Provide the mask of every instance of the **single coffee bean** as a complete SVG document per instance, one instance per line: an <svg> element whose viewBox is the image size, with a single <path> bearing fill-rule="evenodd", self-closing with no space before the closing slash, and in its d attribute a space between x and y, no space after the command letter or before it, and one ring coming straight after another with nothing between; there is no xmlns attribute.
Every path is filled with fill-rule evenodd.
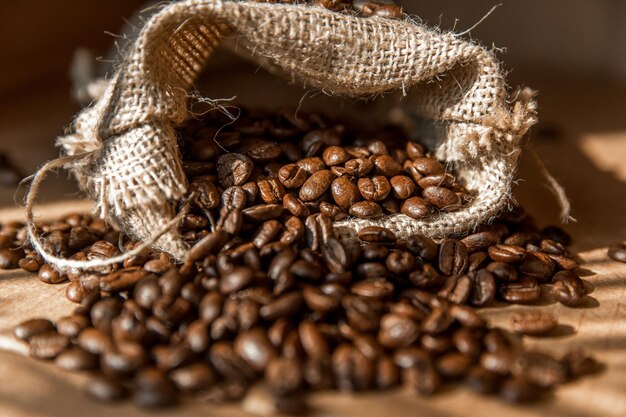
<svg viewBox="0 0 626 417"><path fill-rule="evenodd" d="M225 188L241 185L246 182L252 173L253 166L253 162L248 156L238 153L226 153L218 158L217 163L217 167L218 179L221 186Z"/></svg>
<svg viewBox="0 0 626 417"><path fill-rule="evenodd" d="M322 196L329 188L335 177L329 170L320 170L311 175L301 187L299 193L299 197L303 202L308 202L316 200Z"/></svg>
<svg viewBox="0 0 626 417"><path fill-rule="evenodd" d="M609 247L608 252L608 256L612 259L619 262L626 263L626 243L618 243L620 244L613 245Z"/></svg>
<svg viewBox="0 0 626 417"><path fill-rule="evenodd" d="M512 303L516 303L525 304L537 302L541 297L541 288L533 278L525 277L515 282L511 282L501 285L500 290L500 294L505 301Z"/></svg>
<svg viewBox="0 0 626 417"><path fill-rule="evenodd" d="M258 223L263 222L269 220L276 219L280 217L283 211L283 206L279 204L261 204L259 205L252 206L243 210L242 213L245 219Z"/></svg>
<svg viewBox="0 0 626 417"><path fill-rule="evenodd" d="M497 285L493 274L489 271L485 269L481 269L476 274L474 278L474 284L471 299L471 304L480 307L488 305L494 300L497 290Z"/></svg>
<svg viewBox="0 0 626 417"><path fill-rule="evenodd" d="M383 213L381 206L371 201L361 201L351 206L349 210L350 215L361 218L365 219L381 217Z"/></svg>
<svg viewBox="0 0 626 417"><path fill-rule="evenodd" d="M441 174L445 172L445 167L441 163L434 159L426 157L419 157L413 159L413 165L421 174L426 176L430 175Z"/></svg>
<svg viewBox="0 0 626 417"><path fill-rule="evenodd" d="M365 177L358 179L358 189L365 200L377 202L383 201L391 193L391 186L386 177L379 175L371 178Z"/></svg>
<svg viewBox="0 0 626 417"><path fill-rule="evenodd" d="M472 254L478 251L481 251L486 249L493 245L497 244L499 237L496 232L490 231L483 231L481 232L475 233L467 236L460 240L467 248L468 253Z"/></svg>
<svg viewBox="0 0 626 417"><path fill-rule="evenodd" d="M423 189L422 194L423 198L430 204L444 211L453 211L459 209L462 201L457 194L447 188L439 187L431 187L433 186Z"/></svg>
<svg viewBox="0 0 626 417"><path fill-rule="evenodd" d="M215 383L216 377L214 372L208 364L202 363L196 363L178 368L169 373L169 377L175 385L178 390L182 392L198 392L209 388Z"/></svg>
<svg viewBox="0 0 626 417"><path fill-rule="evenodd" d="M402 168L400 164L393 157L389 155L379 155L374 158L374 164L376 172L377 173L388 178L390 178L399 174Z"/></svg>
<svg viewBox="0 0 626 417"><path fill-rule="evenodd" d="M454 275L449 277L444 284L443 288L438 293L439 296L446 299L451 302L457 304L464 304L470 297L472 290L472 279L466 275Z"/></svg>
<svg viewBox="0 0 626 417"><path fill-rule="evenodd" d="M392 188L392 195L397 198L404 200L412 196L416 189L415 184L409 177L402 175L397 175L392 177L389 181Z"/></svg>
<svg viewBox="0 0 626 417"><path fill-rule="evenodd" d="M433 395L440 387L442 383L441 378L432 360L428 360L418 364L418 365L405 370L403 377L405 381L405 384L413 389L419 394L425 396Z"/></svg>
<svg viewBox="0 0 626 417"><path fill-rule="evenodd" d="M495 261L500 262L512 264L521 262L524 258L526 252L525 249L519 246L502 244L498 244L488 248L488 253L490 258Z"/></svg>
<svg viewBox="0 0 626 417"><path fill-rule="evenodd" d="M516 355L511 368L511 372L514 376L525 378L530 382L540 387L547 388L564 383L568 376L568 370L566 366L558 360L548 355L536 352L523 352Z"/></svg>
<svg viewBox="0 0 626 417"><path fill-rule="evenodd" d="M326 340L316 324L310 321L304 321L299 324L298 330L299 338L305 353L310 358L321 361L328 361L330 358L330 349Z"/></svg>
<svg viewBox="0 0 626 417"><path fill-rule="evenodd" d="M351 291L355 294L365 297L370 297L379 299L383 299L389 297L393 292L394 288L392 283L383 278L374 278L372 279L367 279L356 283L351 287Z"/></svg>
<svg viewBox="0 0 626 417"><path fill-rule="evenodd" d="M117 317L122 309L122 303L120 299L113 297L108 297L96 302L91 309L90 314L90 318L92 323L95 328L106 333L111 333L111 323L114 318Z"/></svg>
<svg viewBox="0 0 626 417"><path fill-rule="evenodd" d="M128 396L128 392L121 383L114 379L98 375L90 378L86 386L86 393L92 398L99 401L108 402L118 401Z"/></svg>
<svg viewBox="0 0 626 417"><path fill-rule="evenodd" d="M378 334L378 340L383 347L390 348L395 348L408 346L416 340L420 333L418 325L412 320L410 318L395 314L386 314L381 318L380 325L380 330Z"/></svg>
<svg viewBox="0 0 626 417"><path fill-rule="evenodd" d="M305 182L307 178L307 171L302 167L295 164L289 164L284 166L279 170L278 174L278 178L281 183L287 188L291 189L295 189L301 187Z"/></svg>
<svg viewBox="0 0 626 417"><path fill-rule="evenodd" d="M57 331L61 334L69 338L76 338L80 333L84 329L89 325L89 320L86 316L78 314L73 314L73 315L61 317L61 318L57 320L56 325Z"/></svg>
<svg viewBox="0 0 626 417"><path fill-rule="evenodd" d="M550 313L538 311L525 311L523 312L519 312L512 315L510 320L511 326L515 332L528 335L542 335L550 332L558 326L558 322L556 317Z"/></svg>
<svg viewBox="0 0 626 417"><path fill-rule="evenodd" d="M285 195L285 190L283 186L280 181L276 178L270 178L266 179L257 181L257 185L259 190L260 197L265 203L272 204L276 204L281 203Z"/></svg>
<svg viewBox="0 0 626 417"><path fill-rule="evenodd" d="M539 280L546 280L552 277L554 273L554 263L550 257L543 253L539 252L527 251L524 256L521 264L519 268L520 272L530 276Z"/></svg>
<svg viewBox="0 0 626 417"><path fill-rule="evenodd" d="M281 152L281 149L276 142L249 138L251 139L244 139L239 145L237 149L240 152L245 154L256 162L269 162L279 157Z"/></svg>
<svg viewBox="0 0 626 417"><path fill-rule="evenodd" d="M65 350L56 357L55 364L62 369L70 371L75 371L92 370L98 367L98 356L88 352L77 346L73 346Z"/></svg>
<svg viewBox="0 0 626 417"><path fill-rule="evenodd" d="M34 336L45 333L50 332L55 330L55 326L50 320L41 318L37 318L24 321L19 324L13 329L13 333L16 338L28 342Z"/></svg>
<svg viewBox="0 0 626 417"><path fill-rule="evenodd" d="M343 148L339 146L328 146L324 151L322 157L326 165L330 167L331 166L339 165L345 163L350 157L347 151Z"/></svg>
<svg viewBox="0 0 626 417"><path fill-rule="evenodd" d="M456 379L464 376L470 368L472 364L472 358L468 355L458 352L454 352L445 354L436 359L436 367L440 374L446 378L451 379Z"/></svg>
<svg viewBox="0 0 626 417"><path fill-rule="evenodd" d="M553 285L551 293L554 298L561 303L568 306L575 306L581 303L585 294L584 282L574 273L570 271L560 271L552 278Z"/></svg>
<svg viewBox="0 0 626 417"><path fill-rule="evenodd" d="M138 406L144 408L160 408L170 406L176 403L176 392L173 384L162 372L152 368L146 368L138 373L135 378L135 389L133 393L133 402Z"/></svg>
<svg viewBox="0 0 626 417"><path fill-rule="evenodd" d="M14 269L18 267L20 259L24 258L24 253L22 249L4 248L0 248L0 270ZM42 281L47 282L41 278ZM54 283L53 281L49 283Z"/></svg>
<svg viewBox="0 0 626 417"><path fill-rule="evenodd" d="M39 280L45 283L50 284L57 284L62 282L66 280L66 276L62 275L53 267L49 265L45 264L39 270L38 274Z"/></svg>
<svg viewBox="0 0 626 417"><path fill-rule="evenodd" d="M326 243L333 235L333 228L331 219L320 213L308 216L305 222L305 230L307 243L311 250L316 251L323 247Z"/></svg>
<svg viewBox="0 0 626 417"><path fill-rule="evenodd" d="M274 358L269 362L265 372L265 378L270 390L274 393L283 395L295 392L299 389L303 381L301 368L298 362L294 359L282 358Z"/></svg>
<svg viewBox="0 0 626 417"><path fill-rule="evenodd" d="M446 275L459 275L464 273L467 271L468 263L468 255L467 250L464 244L453 239L444 239L440 245L439 252L439 270Z"/></svg>
<svg viewBox="0 0 626 417"><path fill-rule="evenodd" d="M455 181L454 176L448 173L440 173L442 174L437 174L426 176L422 178L418 181L418 185L423 189L430 187L438 187L449 188L453 186Z"/></svg>
<svg viewBox="0 0 626 417"><path fill-rule="evenodd" d="M415 263L415 258L410 252L406 251L392 251L386 259L386 266L392 273L397 274L401 274L410 272L414 269Z"/></svg>
<svg viewBox="0 0 626 417"><path fill-rule="evenodd" d="M360 200L359 188L345 175L334 180L331 185L331 193L334 200L338 206L345 209L349 209L354 204Z"/></svg>
<svg viewBox="0 0 626 417"><path fill-rule="evenodd" d="M474 366L468 373L466 380L466 385L470 390L480 394L490 394L496 392L499 386L500 378L497 374L479 366Z"/></svg>
<svg viewBox="0 0 626 417"><path fill-rule="evenodd" d="M98 355L108 351L113 350L114 346L112 339L109 335L95 328L88 327L80 333L77 339L77 344L85 350L91 353Z"/></svg>
<svg viewBox="0 0 626 417"><path fill-rule="evenodd" d="M488 265L486 269L493 274L493 275L497 280L507 282L516 281L518 278L518 274L516 269L512 265L501 262L493 262Z"/></svg>
<svg viewBox="0 0 626 417"><path fill-rule="evenodd" d="M432 211L431 207L426 200L420 197L410 197L403 202L400 209L401 213L410 217L417 220L421 219L430 214Z"/></svg>
<svg viewBox="0 0 626 417"><path fill-rule="evenodd" d="M234 341L234 351L251 367L258 372L262 372L267 366L270 361L276 356L276 352L269 340L264 329L258 327L239 334Z"/></svg>
<svg viewBox="0 0 626 417"><path fill-rule="evenodd" d="M288 211L293 215L297 217L307 217L310 213L309 209L296 197L290 194L286 194L283 200L283 205L284 209Z"/></svg>
<svg viewBox="0 0 626 417"><path fill-rule="evenodd" d="M347 161L344 166L347 174L356 177L363 177L367 175L371 172L374 167L374 163L368 158L360 157L362 158L357 158Z"/></svg>
<svg viewBox="0 0 626 417"><path fill-rule="evenodd" d="M302 292L298 291L294 291L282 295L262 307L259 312L262 318L266 320L275 320L278 318L288 316L298 311L301 307L303 303L303 299Z"/></svg>
<svg viewBox="0 0 626 417"><path fill-rule="evenodd" d="M69 339L53 330L42 332L43 333L32 334L29 339L29 352L30 356L40 359L52 359L58 356L70 343Z"/></svg>
<svg viewBox="0 0 626 417"><path fill-rule="evenodd" d="M326 169L326 166L322 159L318 157L310 157L308 158L302 159L296 162L297 165L302 168L310 175L320 171Z"/></svg>

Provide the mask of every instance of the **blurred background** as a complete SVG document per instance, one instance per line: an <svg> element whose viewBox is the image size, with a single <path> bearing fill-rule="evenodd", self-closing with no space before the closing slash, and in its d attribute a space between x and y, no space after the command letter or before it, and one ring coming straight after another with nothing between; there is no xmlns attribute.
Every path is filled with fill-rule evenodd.
<svg viewBox="0 0 626 417"><path fill-rule="evenodd" d="M440 0L427 2L406 0L397 2L408 12L427 24L462 32L474 26L495 6L500 4L491 15L464 36L498 49L512 85L527 85L539 90L541 124L533 130L531 141L533 147L551 171L566 187L579 223L567 226L575 233L583 222L593 222L602 236L626 236L626 223L616 196L626 195L626 99L626 0ZM106 62L134 31L126 24L135 12L146 8L146 1L130 0L86 1L78 0L26 0L20 1L0 0L0 150L22 174L31 174L45 161L55 157L54 139L62 134L79 108L71 94L70 64L77 48L85 48L102 59L106 73ZM558 208L535 161L527 156L523 159L517 196L543 222L558 222ZM64 199L73 195L75 188L63 176L49 183L42 198L46 200ZM15 186L0 186L0 208L13 205ZM589 237L581 243L582 247L603 244Z"/></svg>

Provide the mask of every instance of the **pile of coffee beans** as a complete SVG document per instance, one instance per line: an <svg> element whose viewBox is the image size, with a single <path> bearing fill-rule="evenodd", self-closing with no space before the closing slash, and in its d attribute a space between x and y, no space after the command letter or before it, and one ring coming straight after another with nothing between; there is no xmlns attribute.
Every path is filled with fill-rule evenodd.
<svg viewBox="0 0 626 417"><path fill-rule="evenodd" d="M70 270L60 273L48 265L28 246L25 229L18 223L4 224L0 230L0 267L35 271L46 284L70 281L65 295L78 305L74 313L55 322L37 318L16 326L15 336L29 343L31 356L55 361L63 369L93 372L86 391L98 400L111 401L129 397L142 408L174 405L183 395L214 402L240 401L254 383L263 380L274 397L276 411L294 413L306 411L303 395L308 391L336 389L342 391L384 390L405 384L420 395L433 395L451 384L462 384L479 393L495 394L512 403L537 400L558 385L598 369L596 362L582 352L572 352L560 358L524 349L522 336L550 335L559 325L549 313L519 313L512 318L510 330L490 326L479 314L479 307L553 300L569 306L585 303L586 287L576 272L578 261L568 252L569 236L558 227L536 228L527 213L518 208L466 236L435 241L419 234L402 241L390 230L378 227L363 228L354 240L340 241L333 235L333 221L353 216L365 218L400 212L416 218L459 208L472 197L443 165L395 127L369 133L330 122L316 114L296 116L287 111L268 114L244 113L234 122L215 112L181 130L181 146L192 204L180 229L190 248L184 263L178 264L167 254L149 251L91 274ZM74 214L39 227L47 250L57 255L79 260L105 259L134 248L138 244L91 216Z"/></svg>

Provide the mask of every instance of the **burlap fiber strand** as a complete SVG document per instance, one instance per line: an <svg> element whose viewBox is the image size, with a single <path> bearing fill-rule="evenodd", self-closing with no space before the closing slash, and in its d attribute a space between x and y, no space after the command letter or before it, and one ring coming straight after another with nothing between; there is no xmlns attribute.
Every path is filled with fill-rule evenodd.
<svg viewBox="0 0 626 417"><path fill-rule="evenodd" d="M99 101L79 114L74 123L74 134L58 139L64 155L76 157L64 167L73 171L83 189L94 199L101 214L111 220L131 236L141 241L158 239L153 245L182 260L186 250L176 228L171 226L177 202L184 198L187 188L174 129L188 118L187 94L212 52L224 37L237 39L236 44L251 51L261 65L278 68L288 75L327 93L352 97L370 96L394 90L411 91L410 111L435 123L436 156L458 171L466 186L477 193L475 199L461 210L417 221L403 215L392 215L376 220L349 219L335 224L340 235L353 234L364 226L377 225L392 228L401 238L416 233L439 237L465 232L492 218L507 204L520 150L520 140L536 119L536 104L529 90L521 91L509 105L504 77L497 60L491 52L454 34L431 29L410 20L392 20L379 17L364 18L310 6L214 0L189 0L167 5L147 22ZM43 252L43 257L61 269L69 265Z"/></svg>

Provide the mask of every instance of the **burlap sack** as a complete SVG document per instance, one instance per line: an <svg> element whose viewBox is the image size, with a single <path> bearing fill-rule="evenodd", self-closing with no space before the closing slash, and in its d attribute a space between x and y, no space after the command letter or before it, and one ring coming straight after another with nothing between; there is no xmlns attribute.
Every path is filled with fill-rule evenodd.
<svg viewBox="0 0 626 417"><path fill-rule="evenodd" d="M491 52L452 33L442 33L407 19L393 20L377 17L364 18L309 6L216 0L187 0L166 6L148 21L113 77L103 97L76 117L73 134L58 140L66 157L45 169L61 165L73 171L81 186L95 201L101 215L107 217L134 238L148 242L182 260L187 249L179 236L175 222L175 206L186 195L187 185L177 147L174 127L184 122L188 116L187 94L213 51L224 37L236 38L238 47L248 48L260 65L278 68L285 73L327 93L355 97L371 96L393 90L411 91L410 111L433 122L436 156L458 171L461 181L477 194L471 204L456 212L439 214L423 220L415 220L399 214L375 220L350 219L335 224L340 233L349 234L369 225L379 225L391 228L401 237L417 233L438 237L466 232L496 215L507 202L520 151L519 141L535 120L536 105L528 91L522 92L509 103L503 73ZM70 266L68 262L43 254L48 261L62 268Z"/></svg>

